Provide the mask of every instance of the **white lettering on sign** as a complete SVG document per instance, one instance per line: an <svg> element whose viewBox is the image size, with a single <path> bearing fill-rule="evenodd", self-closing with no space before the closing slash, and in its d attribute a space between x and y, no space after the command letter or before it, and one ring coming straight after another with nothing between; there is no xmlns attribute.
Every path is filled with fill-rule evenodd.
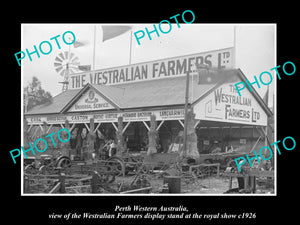
<svg viewBox="0 0 300 225"><path fill-rule="evenodd" d="M83 94L82 96L69 110L69 112L81 111L85 111L100 110L114 109L115 108L98 94L96 94L94 90L90 90Z"/></svg>
<svg viewBox="0 0 300 225"><path fill-rule="evenodd" d="M85 115L77 115L67 114L62 116L60 115L48 115L42 116L37 119L33 116L26 116L28 124L41 124L43 120L49 124L59 124L65 122L66 119L71 123L77 123L88 122L92 117L96 123L101 122L118 122L118 117L122 116L124 122L135 121L150 121L150 116L155 115L157 121L165 120L184 119L184 109L166 109L168 110L152 111L147 111L125 112L118 112L120 113L112 112L106 112L94 114L90 113L85 113Z"/></svg>
<svg viewBox="0 0 300 225"><path fill-rule="evenodd" d="M244 96L239 96L235 88L233 83L228 83L222 85L213 92L207 96L196 105L194 109L196 114L196 119L200 119L214 121L221 121L226 122L237 123L267 126L267 115L249 91L245 92Z"/></svg>

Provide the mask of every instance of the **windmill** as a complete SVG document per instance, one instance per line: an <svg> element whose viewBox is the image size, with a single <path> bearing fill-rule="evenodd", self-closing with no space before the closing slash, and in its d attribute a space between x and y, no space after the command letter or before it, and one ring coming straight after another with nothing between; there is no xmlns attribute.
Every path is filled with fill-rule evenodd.
<svg viewBox="0 0 300 225"><path fill-rule="evenodd" d="M80 63L79 62L79 58L73 53L68 52L70 51L65 51L58 54L55 59L54 65L56 72L63 76L63 82L58 82L63 84L62 91L66 91L68 88L68 84L69 74L75 73L76 72L80 70L78 67Z"/></svg>

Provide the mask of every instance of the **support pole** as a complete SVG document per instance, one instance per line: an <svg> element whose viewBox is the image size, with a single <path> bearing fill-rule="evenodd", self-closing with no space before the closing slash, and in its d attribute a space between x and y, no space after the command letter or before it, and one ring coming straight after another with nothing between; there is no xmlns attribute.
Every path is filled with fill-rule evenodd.
<svg viewBox="0 0 300 225"><path fill-rule="evenodd" d="M60 173L59 179L60 187L59 193L66 193L65 186L65 174L64 173Z"/></svg>
<svg viewBox="0 0 300 225"><path fill-rule="evenodd" d="M196 128L200 122L200 120L197 120L194 126L195 130Z"/></svg>
<svg viewBox="0 0 300 225"><path fill-rule="evenodd" d="M94 120L92 117L90 120L90 128L88 134L87 132L86 142L87 146L86 144L85 154L84 155L85 161L87 165L91 165L93 162L93 158L92 154L94 150L94 143L96 136L94 130L95 126L94 125Z"/></svg>
<svg viewBox="0 0 300 225"><path fill-rule="evenodd" d="M185 157L186 155L187 139L187 119L188 109L189 89L189 72L187 72L186 77L186 85L185 102L185 113L184 126L183 143L183 152L182 156Z"/></svg>
<svg viewBox="0 0 300 225"><path fill-rule="evenodd" d="M39 126L43 134L45 133L44 126L43 127L40 123ZM45 122L44 121L44 123L45 123ZM44 124L43 123L43 125L44 125Z"/></svg>
<svg viewBox="0 0 300 225"><path fill-rule="evenodd" d="M197 136L195 132L195 114L194 114L192 109L188 111L187 116L186 123L185 121L185 126L187 130L186 143L186 147L185 156L188 157L195 159L195 160L199 158L199 154L197 146Z"/></svg>
<svg viewBox="0 0 300 225"><path fill-rule="evenodd" d="M112 124L116 131L118 130L117 126L113 123L115 122L110 123Z"/></svg>
<svg viewBox="0 0 300 225"><path fill-rule="evenodd" d="M177 121L181 124L181 125L184 129L184 123L180 120Z"/></svg>
<svg viewBox="0 0 300 225"><path fill-rule="evenodd" d="M28 122L26 118L23 118L23 141L22 146L27 146L28 142L29 142L28 139L28 135L29 131L28 126Z"/></svg>
<svg viewBox="0 0 300 225"><path fill-rule="evenodd" d="M30 131L33 126L33 124L30 124L29 129L28 127L27 132L31 132ZM27 121L27 120L26 119L26 121Z"/></svg>
<svg viewBox="0 0 300 225"><path fill-rule="evenodd" d="M50 124L50 125L47 130L46 133L48 134L53 125L54 124Z"/></svg>
<svg viewBox="0 0 300 225"><path fill-rule="evenodd" d="M72 132L73 128L74 130L75 124L74 122L71 127L69 129L70 132Z"/></svg>
<svg viewBox="0 0 300 225"><path fill-rule="evenodd" d="M124 150L124 145L123 130L124 130L123 123L123 117L121 116L119 117L118 118L118 126L116 132L117 149L117 155L122 155L122 154Z"/></svg>
<svg viewBox="0 0 300 225"><path fill-rule="evenodd" d="M144 121L142 121L148 131L150 130L150 129L146 122Z"/></svg>
<svg viewBox="0 0 300 225"><path fill-rule="evenodd" d="M99 177L99 175L97 171L92 171L92 176L91 183L92 193L97 193L98 189Z"/></svg>
<svg viewBox="0 0 300 225"><path fill-rule="evenodd" d="M101 122L99 122L95 129L95 133L97 131L101 124Z"/></svg>
<svg viewBox="0 0 300 225"><path fill-rule="evenodd" d="M147 151L147 155L151 155L155 153L157 153L156 144L157 139L158 135L158 131L156 129L156 124L157 126L156 119L155 115L151 115L150 118L150 128L148 130L148 138L149 142Z"/></svg>
<svg viewBox="0 0 300 225"><path fill-rule="evenodd" d="M70 157L70 142L64 142L60 144L61 148L61 151L62 155ZM69 131L69 121L67 120L65 120L65 129L68 129ZM68 138L68 135L64 130L63 135L64 140Z"/></svg>
<svg viewBox="0 0 300 225"><path fill-rule="evenodd" d="M156 131L158 131L163 124L164 122L164 120L162 120L158 126L157 125Z"/></svg>
<svg viewBox="0 0 300 225"><path fill-rule="evenodd" d="M127 128L130 124L131 122L130 121L128 122L127 123L123 129L122 132L123 134L125 132Z"/></svg>
<svg viewBox="0 0 300 225"><path fill-rule="evenodd" d="M130 37L130 46L129 59L129 66L131 64L131 60L132 50L132 32L131 30Z"/></svg>
<svg viewBox="0 0 300 225"><path fill-rule="evenodd" d="M84 123L84 124L88 131L90 131L90 129L88 125L86 124L88 123Z"/></svg>
<svg viewBox="0 0 300 225"><path fill-rule="evenodd" d="M93 42L94 40L93 45L93 65L92 69L95 70L95 55L96 49L95 51L96 45L96 24L94 27L94 38Z"/></svg>

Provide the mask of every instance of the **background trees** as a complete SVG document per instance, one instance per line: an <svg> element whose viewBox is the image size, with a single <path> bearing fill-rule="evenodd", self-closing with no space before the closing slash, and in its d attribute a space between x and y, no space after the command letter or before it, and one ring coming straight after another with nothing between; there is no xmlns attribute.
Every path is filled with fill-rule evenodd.
<svg viewBox="0 0 300 225"><path fill-rule="evenodd" d="M38 79L38 78L34 76L33 75L32 80L26 87L25 85L23 94L24 102L24 112L26 112L36 106L52 102L52 94L51 96L50 92L46 91L41 87L41 83Z"/></svg>

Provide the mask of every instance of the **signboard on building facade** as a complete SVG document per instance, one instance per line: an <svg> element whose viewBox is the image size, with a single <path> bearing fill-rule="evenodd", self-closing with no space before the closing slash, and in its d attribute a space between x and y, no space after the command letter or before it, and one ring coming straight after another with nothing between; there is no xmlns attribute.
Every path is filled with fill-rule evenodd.
<svg viewBox="0 0 300 225"><path fill-rule="evenodd" d="M83 116L82 114L74 115L69 114L63 115L56 115L34 116L25 116L29 124L42 124L44 121L48 124L64 124L66 119L71 123L88 123L92 117L96 123L101 122L101 123L116 122L118 121L118 117L122 116L124 122L150 121L150 116L155 115L157 121L164 120L184 120L184 109L165 109L167 110L147 111L121 112L110 112L91 114L85 113Z"/></svg>
<svg viewBox="0 0 300 225"><path fill-rule="evenodd" d="M234 86L234 83L226 83L217 88L207 96L200 101L194 108L195 116L196 119L214 121L226 122L243 124L267 126L267 115L251 93L247 89L243 95L239 96Z"/></svg>
<svg viewBox="0 0 300 225"><path fill-rule="evenodd" d="M81 96L81 97L69 110L69 112L74 112L100 110L114 109L115 108L102 97L93 90L91 89L89 90Z"/></svg>
<svg viewBox="0 0 300 225"><path fill-rule="evenodd" d="M69 75L69 89L80 89L88 83L104 85L111 85L118 84L141 81L157 79L175 76L180 76L185 75L188 71L191 72L196 70L196 64L202 64L209 67L228 68L233 68L233 48L227 48L218 50L199 53L195 54L176 57L141 63L117 67L104 69Z"/></svg>

